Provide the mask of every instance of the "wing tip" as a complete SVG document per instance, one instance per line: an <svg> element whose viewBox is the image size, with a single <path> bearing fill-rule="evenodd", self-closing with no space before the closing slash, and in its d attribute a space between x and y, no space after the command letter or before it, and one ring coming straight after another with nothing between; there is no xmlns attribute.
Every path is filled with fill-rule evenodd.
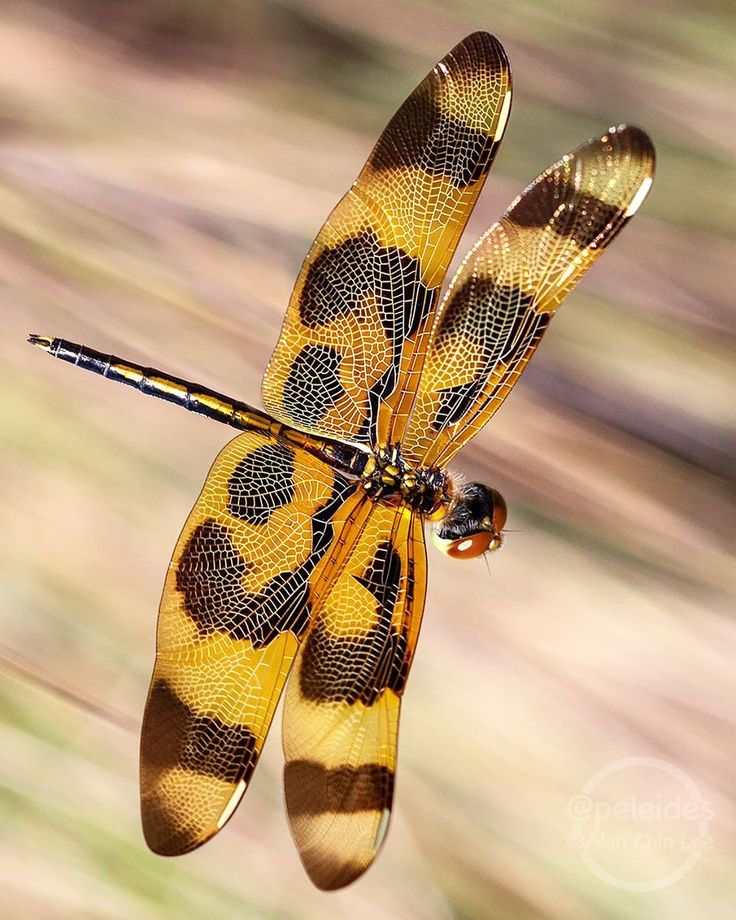
<svg viewBox="0 0 736 920"><path fill-rule="evenodd" d="M510 65L508 56L502 43L497 36L483 30L477 30L467 35L458 42L441 61L451 58L458 63L461 69L463 60L469 61L473 65L480 61L494 65L494 69L500 71L506 70L510 75Z"/></svg>
<svg viewBox="0 0 736 920"><path fill-rule="evenodd" d="M309 853L300 853L304 868L313 884L321 891L335 891L346 887L361 877L370 867L373 863L373 858L365 864L351 861L340 862L328 860L321 856L311 858Z"/></svg>
<svg viewBox="0 0 736 920"><path fill-rule="evenodd" d="M619 190L623 218L628 219L636 213L650 191L655 176L656 153L653 141L647 131L634 123L623 123L616 126L612 126L600 135L590 138L542 172L515 200L504 215L518 222L518 209L524 206L524 199L537 187L543 190L545 183L565 164L589 160L591 155L599 159L602 153L610 154L614 152L619 160L626 156L628 161L625 169L618 169L607 156L605 168L611 174L611 183L615 180ZM608 202L608 197L604 194L602 200ZM576 186L578 181L577 176L574 181ZM607 241L613 238L614 233Z"/></svg>
<svg viewBox="0 0 736 920"><path fill-rule="evenodd" d="M613 126L597 140L603 144L610 143L615 139L621 147L635 157L639 161L641 174L639 183L632 187L630 198L622 216L626 219L632 217L639 209L649 193L654 179L656 164L656 150L650 134L638 125L631 123L623 123L617 126Z"/></svg>
<svg viewBox="0 0 736 920"><path fill-rule="evenodd" d="M212 830L209 834L193 836L187 832L186 828L171 828L170 826L162 827L161 823L152 820L143 809L142 816L142 826L144 839L149 849L156 855L169 858L181 856L194 851L212 838L217 831Z"/></svg>
<svg viewBox="0 0 736 920"><path fill-rule="evenodd" d="M500 40L493 34L485 30L479 29L467 34L457 45L470 44L474 44L486 46L501 46Z"/></svg>
<svg viewBox="0 0 736 920"><path fill-rule="evenodd" d="M394 770L371 763L360 766L327 767L316 760L289 760L287 755L284 776L285 802L292 834L305 870L315 886L321 890L337 890L353 882L372 865L385 841L390 821L394 784Z"/></svg>
<svg viewBox="0 0 736 920"><path fill-rule="evenodd" d="M638 155L643 161L650 160L652 164L652 172L656 158L656 149L650 134L640 126L634 123L623 123L616 126L612 126L598 139L602 142L610 141L613 136L618 139L630 150Z"/></svg>

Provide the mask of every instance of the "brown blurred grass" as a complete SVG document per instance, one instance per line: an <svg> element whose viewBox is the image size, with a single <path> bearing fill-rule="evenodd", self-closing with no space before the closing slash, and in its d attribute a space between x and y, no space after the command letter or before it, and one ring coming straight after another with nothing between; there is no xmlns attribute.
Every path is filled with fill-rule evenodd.
<svg viewBox="0 0 736 920"><path fill-rule="evenodd" d="M320 917L463 918L727 918L734 895L734 564L734 406L732 274L734 261L733 5L654 2L626 11L611 1L425 4L393 0L201 4L193 0L6 4L0 22L0 274L3 282L2 550L2 730L0 870L3 916L36 918ZM514 69L516 97L505 145L468 234L468 246L536 172L590 134L622 120L638 121L654 135L659 156L657 181L642 213L566 306L507 408L458 461L464 473L492 481L508 496L514 533L488 572L432 555L426 625L405 706L396 820L381 861L360 884L329 898L309 887L291 845L281 803L278 728L238 816L221 837L190 857L170 862L147 853L138 827L136 729L147 687L159 590L177 532L226 431L49 362L23 344L28 330L56 334L166 369L253 401L302 255L332 204L351 182L384 121L426 70L463 34L487 27L506 43ZM566 802L600 766L630 754L662 757L684 768L714 803L714 847L678 885L644 896L607 887L567 848Z"/></svg>

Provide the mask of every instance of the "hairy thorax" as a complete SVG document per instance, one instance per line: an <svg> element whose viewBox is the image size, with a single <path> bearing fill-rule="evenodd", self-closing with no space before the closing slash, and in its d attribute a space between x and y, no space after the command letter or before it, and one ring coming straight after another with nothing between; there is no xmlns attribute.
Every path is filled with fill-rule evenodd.
<svg viewBox="0 0 736 920"><path fill-rule="evenodd" d="M361 475L361 482L367 494L375 500L393 504L404 504L431 518L443 517L451 501L452 487L451 480L445 472L435 467L412 467L402 457L400 445L396 445L386 448L379 448L369 456Z"/></svg>

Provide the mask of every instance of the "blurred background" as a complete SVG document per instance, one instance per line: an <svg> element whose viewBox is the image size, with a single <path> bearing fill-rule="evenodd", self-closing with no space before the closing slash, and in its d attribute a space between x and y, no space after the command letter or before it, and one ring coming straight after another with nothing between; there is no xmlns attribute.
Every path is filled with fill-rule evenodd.
<svg viewBox="0 0 736 920"><path fill-rule="evenodd" d="M4 918L203 918L503 918L507 920L731 918L734 898L736 663L735 589L736 325L732 299L736 202L733 105L736 8L727 0L652 0L625 8L612 0L457 0L453 4L415 0L280 0L273 2L178 0L7 0L0 19L0 272L2 300L0 663L0 915ZM455 461L458 468L501 489L510 505L509 542L490 562L457 563L430 550L430 590L421 644L405 699L395 820L382 857L359 883L335 895L315 891L301 869L283 814L278 723L240 811L224 833L201 850L175 861L155 857L144 847L138 818L137 736L152 663L156 609L170 551L215 454L230 436L226 429L49 360L23 343L28 331L63 336L258 403L260 380L303 255L329 210L353 180L383 125L413 86L462 35L482 27L500 36L514 68L515 100L504 144L458 257L540 170L591 135L626 119L648 128L658 147L658 175L642 212L561 311L527 374L492 425ZM620 769L614 796L669 801L682 770L712 807L711 846L681 880L648 892L610 883L576 851L568 803L597 772L627 757L656 758L672 770ZM609 855L601 845L596 864L632 883L665 876L685 861L682 852Z"/></svg>

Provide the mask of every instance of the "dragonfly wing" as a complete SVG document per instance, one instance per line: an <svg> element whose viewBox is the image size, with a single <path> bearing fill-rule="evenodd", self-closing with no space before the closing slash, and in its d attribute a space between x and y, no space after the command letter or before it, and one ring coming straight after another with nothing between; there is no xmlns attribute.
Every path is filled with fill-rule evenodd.
<svg viewBox="0 0 736 920"><path fill-rule="evenodd" d="M159 613L156 660L143 723L141 745L141 799L144 834L151 849L166 856L187 852L205 842L223 826L238 804L257 761L286 678L311 614L310 583L333 538L332 516L355 490L341 475L305 451L265 435L245 433L230 442L217 457L175 548L164 589Z"/></svg>
<svg viewBox="0 0 736 920"><path fill-rule="evenodd" d="M347 549L337 575L331 578L297 660L287 691L284 716L285 786L287 807L293 834L306 870L314 883L322 889L338 889L355 879L371 865L385 837L392 805L401 699L417 642L426 589L426 559L421 517L405 509L374 505L361 527L343 529Z"/></svg>
<svg viewBox="0 0 736 920"><path fill-rule="evenodd" d="M535 180L477 243L458 270L445 297L432 338L410 424L402 446L404 455L417 463L442 465L486 424L505 399L534 352L556 309L641 205L651 185L654 172L654 147L645 132L635 126L622 126L588 142L561 159Z"/></svg>
<svg viewBox="0 0 736 920"><path fill-rule="evenodd" d="M263 403L274 416L301 430L370 445L399 441L413 399L439 289L461 235L490 169L505 126L511 99L510 69L500 42L486 33L474 33L458 44L410 95L386 127L355 183L330 215L307 256L296 283L283 328L263 381Z"/></svg>

